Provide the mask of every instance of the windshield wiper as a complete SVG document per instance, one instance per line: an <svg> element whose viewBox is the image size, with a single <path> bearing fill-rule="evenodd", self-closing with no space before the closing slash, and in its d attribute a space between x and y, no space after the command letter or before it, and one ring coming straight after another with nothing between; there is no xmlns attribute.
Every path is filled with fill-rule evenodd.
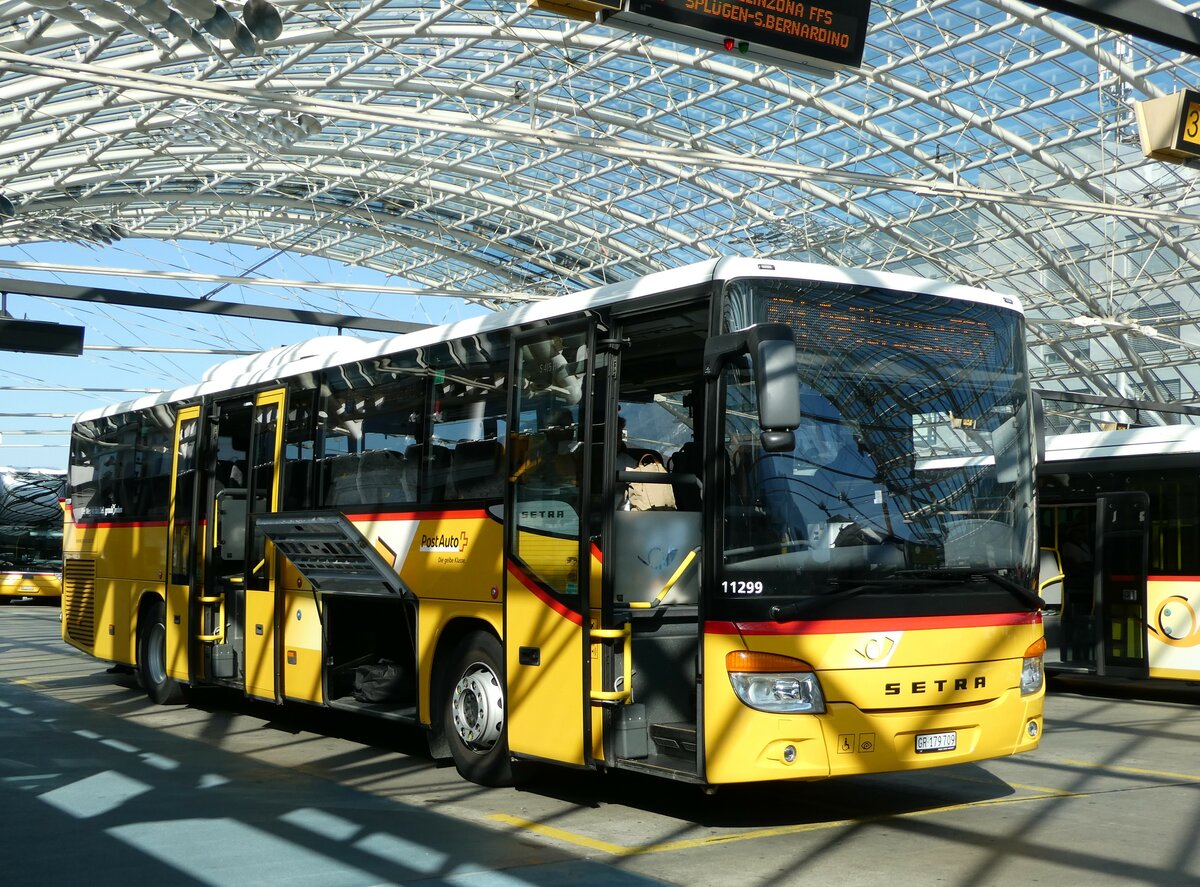
<svg viewBox="0 0 1200 887"><path fill-rule="evenodd" d="M891 576L870 580L845 589L835 589L814 595L790 604L773 606L768 613L775 622L788 621L819 605L855 596L866 592L882 590L910 592L926 590L930 585L960 585L964 582L985 581L992 583L1011 593L1028 606L1030 610L1041 610L1045 603L1042 598L1018 583L1005 577L992 573L966 572L958 576L939 575L937 570L910 570L899 571Z"/></svg>
<svg viewBox="0 0 1200 887"><path fill-rule="evenodd" d="M926 586L925 582L916 582L906 578L882 577L843 589L837 588L816 594L790 604L773 606L768 613L775 622L788 621L810 609L819 605L845 599L870 591L885 589L893 591L922 591ZM932 579L926 581L941 583L949 580Z"/></svg>
<svg viewBox="0 0 1200 887"><path fill-rule="evenodd" d="M990 582L1008 591L1028 606L1032 610L1041 610L1045 604L1044 599L1024 586L1002 575L992 572L981 572L977 570L949 570L924 569L920 570L904 570L896 572L909 576L920 575L929 579L929 581L952 582L972 581L976 582L985 581Z"/></svg>
<svg viewBox="0 0 1200 887"><path fill-rule="evenodd" d="M980 574L982 578L993 583L1010 592L1020 600L1027 604L1031 611L1040 611L1045 605L1045 600L1027 588L1012 580L997 574L987 573Z"/></svg>

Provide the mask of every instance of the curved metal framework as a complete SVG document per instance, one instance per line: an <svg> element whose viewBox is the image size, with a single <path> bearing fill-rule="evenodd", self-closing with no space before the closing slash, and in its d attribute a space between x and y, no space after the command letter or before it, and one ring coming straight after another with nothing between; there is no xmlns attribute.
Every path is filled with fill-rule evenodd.
<svg viewBox="0 0 1200 887"><path fill-rule="evenodd" d="M106 244L126 237L239 243L318 255L487 304L568 291L721 254L752 254L880 268L989 286L1019 294L1031 319L1031 357L1041 385L1158 401L1199 402L1200 255L1192 245L1196 218L1196 169L1143 158L1131 103L1200 84L1200 60L1013 0L874 0L863 67L820 79L722 53L676 45L498 0L276 2L283 28L272 40L220 26L208 0L57 0L37 5L0 0L0 195L3 246L58 239Z"/></svg>

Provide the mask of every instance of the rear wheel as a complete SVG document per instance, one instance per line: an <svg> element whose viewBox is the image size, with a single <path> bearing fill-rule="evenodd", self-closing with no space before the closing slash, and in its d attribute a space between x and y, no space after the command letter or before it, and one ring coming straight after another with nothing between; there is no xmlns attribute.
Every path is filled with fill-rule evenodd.
<svg viewBox="0 0 1200 887"><path fill-rule="evenodd" d="M499 641L490 633L476 632L463 639L453 652L445 694L442 703L442 728L458 770L464 778L481 785L497 786L512 785L513 771L507 743L507 704L501 666L502 651Z"/></svg>
<svg viewBox="0 0 1200 887"><path fill-rule="evenodd" d="M158 600L145 608L139 621L137 666L139 679L151 700L158 704L178 704L184 701L183 687L167 674L165 646L166 638L165 613L165 602Z"/></svg>

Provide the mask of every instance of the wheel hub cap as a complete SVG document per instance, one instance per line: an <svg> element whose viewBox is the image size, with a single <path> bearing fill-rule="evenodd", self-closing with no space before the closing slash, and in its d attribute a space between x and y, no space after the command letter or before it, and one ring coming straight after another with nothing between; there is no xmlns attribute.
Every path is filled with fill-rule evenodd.
<svg viewBox="0 0 1200 887"><path fill-rule="evenodd" d="M477 751L487 751L495 746L501 735L504 717L504 706L503 691L496 675L484 663L474 663L455 686L451 705L454 725L457 733L466 746Z"/></svg>

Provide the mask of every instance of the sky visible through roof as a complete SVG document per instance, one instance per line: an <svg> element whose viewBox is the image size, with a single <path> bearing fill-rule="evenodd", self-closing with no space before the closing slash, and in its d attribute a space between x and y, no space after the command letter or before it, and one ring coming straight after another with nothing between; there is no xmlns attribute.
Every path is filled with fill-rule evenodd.
<svg viewBox="0 0 1200 887"><path fill-rule="evenodd" d="M0 402L0 465L21 468L66 468L69 417L86 409L131 399L149 391L172 389L198 380L208 367L233 357L235 353L186 353L192 351L251 353L338 332L309 325L104 305L98 303L9 295L6 308L14 318L84 326L85 351L79 358L0 351ZM252 276L401 287L407 283L381 273L307 256L237 246L188 242L125 241L118 245L99 248L59 243L0 248L0 262L28 262L230 275L259 265ZM486 308L448 297L416 297L347 291L323 292L229 285L144 278L40 272L0 267L0 276L10 279L35 280L199 298L211 293L214 300L383 318L438 325L487 312ZM353 330L348 334L377 339L386 334ZM159 348L159 352L134 349Z"/></svg>

